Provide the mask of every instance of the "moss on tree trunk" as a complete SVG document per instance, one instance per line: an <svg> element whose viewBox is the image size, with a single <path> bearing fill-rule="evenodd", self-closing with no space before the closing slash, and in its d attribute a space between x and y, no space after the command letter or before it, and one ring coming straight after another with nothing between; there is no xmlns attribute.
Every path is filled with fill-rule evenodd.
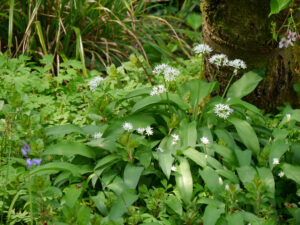
<svg viewBox="0 0 300 225"><path fill-rule="evenodd" d="M223 53L227 55L231 61L236 58L244 60L248 66L247 70L251 70L257 68L265 68L266 72L264 80L255 91L251 95L246 97L247 100L264 109L268 112L274 110L276 106L282 105L283 103L288 101L295 106L299 105L299 99L293 89L293 84L299 81L300 46L299 42L292 48L278 49L278 43L272 40L271 27L272 20L276 20L278 25L283 24L288 12L284 11L275 18L269 18L270 8L270 0L250 0L246 1L238 0L203 0L201 4L201 9L203 17L203 30L204 42L208 44L215 50L214 53ZM217 78L220 83L221 92L223 91L232 73L231 69L223 67ZM216 68L212 65L208 63L208 55L205 59L205 74L207 79L210 80L215 72ZM242 73L234 78L238 80Z"/></svg>

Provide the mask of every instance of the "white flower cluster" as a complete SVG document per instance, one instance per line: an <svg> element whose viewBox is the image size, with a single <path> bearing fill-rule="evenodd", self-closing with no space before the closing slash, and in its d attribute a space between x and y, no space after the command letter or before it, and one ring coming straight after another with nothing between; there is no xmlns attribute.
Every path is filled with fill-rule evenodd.
<svg viewBox="0 0 300 225"><path fill-rule="evenodd" d="M131 123L127 122L126 121L123 125L123 129L129 132L130 131L133 129L133 125Z"/></svg>
<svg viewBox="0 0 300 225"><path fill-rule="evenodd" d="M209 62L212 64L214 64L218 67L222 66L226 66L227 65L229 60L228 61L228 57L224 54L217 54L213 55L213 56L209 58Z"/></svg>
<svg viewBox="0 0 300 225"><path fill-rule="evenodd" d="M286 38L282 38L279 43L279 48L284 48L282 47L288 48L290 44L291 46L295 45L292 43L295 42L297 38L296 32L291 32L293 31L289 30L286 32L287 38L286 40Z"/></svg>
<svg viewBox="0 0 300 225"><path fill-rule="evenodd" d="M89 82L89 87L92 92L94 92L96 89L104 79L104 78L99 76L97 77L96 77Z"/></svg>
<svg viewBox="0 0 300 225"><path fill-rule="evenodd" d="M166 64L159 64L161 65L156 66L153 71L153 74L158 75L162 74L164 75L164 79L169 82L170 81L174 81L176 78L180 73L180 71L174 68L169 66Z"/></svg>
<svg viewBox="0 0 300 225"><path fill-rule="evenodd" d="M179 136L176 134L172 134L173 139L171 144L173 145L177 144L177 143L179 140Z"/></svg>
<svg viewBox="0 0 300 225"><path fill-rule="evenodd" d="M237 74L237 71L240 69L245 69L247 68L246 64L243 60L237 59L233 60L228 62L228 66L230 66L234 68L234 74Z"/></svg>
<svg viewBox="0 0 300 225"><path fill-rule="evenodd" d="M274 165L278 165L280 162L279 163L279 158L273 158L273 160L272 164Z"/></svg>
<svg viewBox="0 0 300 225"><path fill-rule="evenodd" d="M153 135L153 128L150 126L145 127L147 128L139 128L136 130L139 134L143 135L144 133L144 131L146 135L149 136Z"/></svg>
<svg viewBox="0 0 300 225"><path fill-rule="evenodd" d="M204 136L200 139L202 143L202 144L207 145L210 143L208 138Z"/></svg>
<svg viewBox="0 0 300 225"><path fill-rule="evenodd" d="M285 175L283 171L282 170L279 174L278 172L278 176L281 178Z"/></svg>
<svg viewBox="0 0 300 225"><path fill-rule="evenodd" d="M208 54L212 52L212 48L209 45L205 44L200 44L196 46L193 48L193 52L194 51L196 55L201 56L207 53L208 53Z"/></svg>
<svg viewBox="0 0 300 225"><path fill-rule="evenodd" d="M164 85L157 85L159 86L154 86L151 92L150 93L151 96L158 95L162 94L162 93L166 92L166 89Z"/></svg>
<svg viewBox="0 0 300 225"><path fill-rule="evenodd" d="M231 115L229 114L233 113L233 109L230 108L229 105L223 104L216 104L214 108L214 111L218 117L225 119L226 119Z"/></svg>
<svg viewBox="0 0 300 225"><path fill-rule="evenodd" d="M92 138L99 139L101 138L103 134L100 132L96 133L92 136L94 137Z"/></svg>

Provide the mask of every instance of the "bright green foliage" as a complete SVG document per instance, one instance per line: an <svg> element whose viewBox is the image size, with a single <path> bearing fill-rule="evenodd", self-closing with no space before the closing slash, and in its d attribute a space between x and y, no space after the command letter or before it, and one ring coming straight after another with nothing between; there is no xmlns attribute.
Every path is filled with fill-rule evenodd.
<svg viewBox="0 0 300 225"><path fill-rule="evenodd" d="M31 221L31 214L38 223L46 221L56 224L158 224L166 225L193 224L277 224L281 218L286 218L286 224L295 224L299 207L299 142L300 138L298 110L286 105L277 116L263 115L259 109L241 99L252 91L261 79L254 71L248 72L229 89L228 98L212 95L218 91L218 82L208 83L196 78L201 70L198 57L183 62L184 67L173 64L181 73L175 81L164 83L163 76L148 74L155 85L164 84L168 93L151 96L152 87L147 75L137 59L146 67L146 60L141 56L132 55L129 62L110 66L104 79L93 89L91 84L95 78L103 75L95 71L88 71L89 79L81 75L83 68L80 62L71 60L62 64L58 76L51 76L51 56L46 55L39 66L30 63L26 57L8 60L3 56L0 65L1 76L0 131L4 140L1 145L0 188L1 221L15 223L27 223ZM42 165L27 169L26 159L21 154L22 141L28 142L31 148L28 158L42 158ZM221 118L215 109L218 104L228 105L232 110L228 118ZM132 128L124 129L125 123L130 123Z"/></svg>

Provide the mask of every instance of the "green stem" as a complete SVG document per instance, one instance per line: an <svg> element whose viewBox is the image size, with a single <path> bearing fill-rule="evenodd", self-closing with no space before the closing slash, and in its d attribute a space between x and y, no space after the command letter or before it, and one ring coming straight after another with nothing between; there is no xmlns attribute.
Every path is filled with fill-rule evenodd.
<svg viewBox="0 0 300 225"><path fill-rule="evenodd" d="M166 92L167 101L168 105L169 111L171 111L169 98L168 91L169 87L168 87L165 79L164 78L164 83L167 91Z"/></svg>
<svg viewBox="0 0 300 225"><path fill-rule="evenodd" d="M234 73L233 73L226 87L224 92L223 93L222 98L224 98L227 91L229 87L234 76Z"/></svg>
<svg viewBox="0 0 300 225"><path fill-rule="evenodd" d="M31 180L30 172L29 170L28 179L28 189L29 193L30 213L30 222L31 220L30 224L33 225L33 214L32 199L32 195Z"/></svg>
<svg viewBox="0 0 300 225"><path fill-rule="evenodd" d="M217 76L219 72L219 68L218 66L215 74L211 82L214 82L216 77L217 77Z"/></svg>

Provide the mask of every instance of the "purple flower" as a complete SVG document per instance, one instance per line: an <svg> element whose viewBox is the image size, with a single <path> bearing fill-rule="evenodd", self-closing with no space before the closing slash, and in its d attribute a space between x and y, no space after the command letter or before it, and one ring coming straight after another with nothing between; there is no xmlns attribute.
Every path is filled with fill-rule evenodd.
<svg viewBox="0 0 300 225"><path fill-rule="evenodd" d="M39 166L42 160L43 159L35 159L29 160L31 159L27 158L26 161L28 168L31 168L35 163L38 167Z"/></svg>
<svg viewBox="0 0 300 225"><path fill-rule="evenodd" d="M28 158L27 157L26 161L28 168L31 168L33 164L33 161L32 161Z"/></svg>
<svg viewBox="0 0 300 225"><path fill-rule="evenodd" d="M24 157L25 156L26 157L30 152L30 146L25 142L23 142L23 148L21 148L21 151Z"/></svg>
<svg viewBox="0 0 300 225"><path fill-rule="evenodd" d="M39 159L33 159L32 162L38 166L39 166L42 160L41 158Z"/></svg>

